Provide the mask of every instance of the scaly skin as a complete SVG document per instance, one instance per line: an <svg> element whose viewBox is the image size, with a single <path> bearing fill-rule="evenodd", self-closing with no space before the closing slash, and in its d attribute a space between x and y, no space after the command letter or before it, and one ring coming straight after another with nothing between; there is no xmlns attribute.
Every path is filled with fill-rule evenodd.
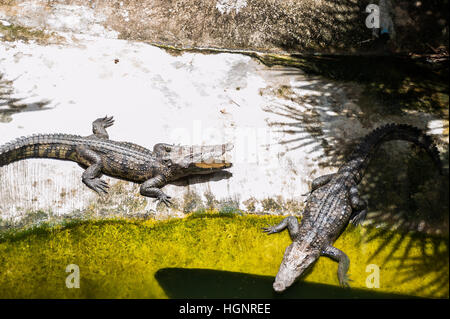
<svg viewBox="0 0 450 319"><path fill-rule="evenodd" d="M76 162L85 169L82 178L84 184L98 193L107 193L108 184L99 178L103 174L141 184L140 191L141 195L155 198L166 205L170 205L170 197L161 191L162 187L170 182L186 176L200 174L209 174L232 166L232 164L222 159L225 152L231 149L232 145L192 146L178 146L160 143L155 145L152 151L138 145L127 142L119 142L110 140L106 129L115 123L112 117L97 118L93 123L93 135L85 137L65 134L45 134L22 137L0 147L0 167L22 159L33 158L49 158Z"/></svg>
<svg viewBox="0 0 450 319"><path fill-rule="evenodd" d="M287 228L293 243L287 247L273 286L275 291L281 292L289 287L321 256L327 256L339 262L338 267L338 278L341 286L348 286L349 279L347 273L350 262L348 256L343 252L332 246L334 242L349 223L359 224L365 219L367 203L359 196L357 187L363 176L371 156L382 142L399 139L410 141L424 148L429 154L442 174L442 167L438 151L431 138L413 126L390 124L379 128L368 134L355 150L345 164L341 166L337 173L320 176L313 181L300 224L294 216L289 216L277 225L263 228L264 232L271 234L280 232Z"/></svg>

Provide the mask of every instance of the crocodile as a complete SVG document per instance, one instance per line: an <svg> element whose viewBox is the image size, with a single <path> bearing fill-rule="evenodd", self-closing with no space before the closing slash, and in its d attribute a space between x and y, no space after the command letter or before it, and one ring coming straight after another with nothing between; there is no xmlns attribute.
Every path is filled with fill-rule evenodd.
<svg viewBox="0 0 450 319"><path fill-rule="evenodd" d="M199 146L181 146L163 143L155 144L152 151L134 143L110 140L106 129L114 124L113 116L96 119L92 124L93 135L85 136L62 134L37 134L26 137L21 137L0 147L0 167L20 160L32 158L44 158L73 161L85 169L82 175L82 182L88 187L99 194L108 193L109 184L100 178L102 174L140 184L140 195L152 198L169 206L172 199L160 189L168 183L188 176L202 174L210 174L231 167L232 163L225 159L226 153L234 147L230 144Z"/></svg>
<svg viewBox="0 0 450 319"><path fill-rule="evenodd" d="M383 142L394 140L405 140L413 143L425 149L442 175L442 165L437 148L430 137L418 128L403 124L387 124L374 130L363 138L361 142L353 151L346 162L341 166L336 173L324 175L314 179L309 193L302 195L307 196L305 206L300 224L295 216L289 216L285 218L277 225L263 227L263 232L270 234L279 233L287 228L292 242L286 249L272 288L277 292L283 292L297 280L322 256L326 256L338 262L338 276L339 284L344 287L349 287L350 278L347 274L350 263L348 256L342 251L333 246L334 241L339 237L349 223L356 225L362 224L367 212L367 202L360 197L357 186L361 181L372 156Z"/></svg>

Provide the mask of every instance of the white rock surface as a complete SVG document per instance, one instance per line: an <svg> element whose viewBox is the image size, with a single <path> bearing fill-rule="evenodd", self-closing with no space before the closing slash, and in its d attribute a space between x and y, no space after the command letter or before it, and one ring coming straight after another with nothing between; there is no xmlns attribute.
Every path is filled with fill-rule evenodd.
<svg viewBox="0 0 450 319"><path fill-rule="evenodd" d="M273 72L246 56L231 54L208 55L187 53L175 58L161 49L141 43L87 37L79 46L43 46L20 43L0 43L0 71L6 79L12 80L13 97L22 99L19 103L28 105L25 112L14 114L11 123L0 123L0 144L24 135L56 132L89 135L92 121L107 114L115 116L116 124L108 130L112 139L134 142L149 148L160 142L180 144L214 144L228 142L234 143L232 178L189 186L201 194L209 188L218 199L239 196L242 201L251 197L262 198L278 195L295 196L307 190L307 180L317 166L304 151L314 149L314 144L285 155L287 147L278 143L284 134L278 134L268 126L268 120L278 117L262 110L270 104L285 102L273 96L259 93L271 83L270 77L261 73ZM81 184L81 169L74 163L51 160L29 160L0 168L2 201L0 211L8 216L18 209L49 209L61 213L81 208L97 196ZM182 196L185 187L167 186L165 191L175 197ZM61 202L61 189L68 194L74 188L79 196ZM30 112L39 108L39 103L47 103L41 111ZM293 166L297 175L288 174ZM295 81L294 77L282 81ZM322 154L319 148L314 154Z"/></svg>
<svg viewBox="0 0 450 319"><path fill-rule="evenodd" d="M8 26L13 22L17 22L24 26L28 27L42 29L44 26L46 30L60 32L74 32L80 34L86 34L94 36L99 36L109 38L118 38L118 32L105 27L104 23L107 19L105 15L94 10L94 3L91 7L79 5L72 5L56 3L52 3L48 1L37 1L22 1L12 8L12 12L8 11L6 6L0 9L0 19L4 20L9 25L2 24Z"/></svg>
<svg viewBox="0 0 450 319"><path fill-rule="evenodd" d="M114 115L116 124L108 129L111 139L133 142L149 148L160 142L180 144L215 144L229 142L233 143L231 178L200 183L192 183L187 186L167 185L164 192L182 201L186 191L194 191L202 196L209 191L219 200L239 199L242 210L246 208L243 202L252 198L258 201L276 197L303 202L300 194L307 193L312 178L334 171L332 166L321 168L319 162L333 163L338 153L325 153L324 142L333 147L342 141L348 142L368 132L372 127L363 127L360 121L361 110L355 102L358 92L349 94L344 85L303 75L300 70L281 67L269 68L245 55L225 53L209 55L190 53L174 56L159 48L147 44L114 39L78 35L72 44L42 46L37 44L18 42L0 42L0 72L12 93L8 98L18 98L25 107L21 112L12 115L12 121L0 124L0 145L18 137L38 133L65 133L85 135L91 134L91 122L101 116ZM0 211L2 219L19 219L29 211L44 210L60 215L87 208L100 199L81 182L82 169L74 163L51 160L26 160L0 168ZM127 185L131 198L138 198L138 188ZM145 210L155 211L155 204L149 199ZM436 134L442 133L435 119L432 130ZM0 101L0 108L7 109L9 104ZM168 214L157 210L156 216ZM424 114L430 121L434 117ZM255 209L262 210L260 203ZM114 210L112 203L108 208Z"/></svg>

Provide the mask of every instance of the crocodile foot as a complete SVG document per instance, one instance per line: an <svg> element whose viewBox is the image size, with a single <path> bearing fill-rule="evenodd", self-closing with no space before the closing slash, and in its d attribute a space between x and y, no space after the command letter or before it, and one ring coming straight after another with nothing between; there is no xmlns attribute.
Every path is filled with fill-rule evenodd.
<svg viewBox="0 0 450 319"><path fill-rule="evenodd" d="M107 195L109 186L107 182L104 181L99 178L95 178L88 181L86 181L86 185L96 192L100 194L104 193L105 195L106 193Z"/></svg>
<svg viewBox="0 0 450 319"><path fill-rule="evenodd" d="M267 225L267 227L263 227L263 232L267 233L268 235L276 233L278 233L277 228L276 230L276 225L270 226L272 225Z"/></svg>
<svg viewBox="0 0 450 319"><path fill-rule="evenodd" d="M154 201L157 201L159 206L160 203L163 203L168 207L173 203L170 201L171 197L163 193L162 194L158 196L158 198Z"/></svg>
<svg viewBox="0 0 450 319"><path fill-rule="evenodd" d="M306 203L308 199L308 198L312 193L312 191L310 191L304 194L301 194L302 197L306 197L305 198L303 202Z"/></svg>
<svg viewBox="0 0 450 319"><path fill-rule="evenodd" d="M348 278L350 277L346 274L342 275L344 276L339 276L339 282L341 287L346 288L350 288L349 282L354 280Z"/></svg>
<svg viewBox="0 0 450 319"><path fill-rule="evenodd" d="M361 225L362 225L366 218L367 214L367 210L366 209L364 210L353 217L350 221L350 222L356 226Z"/></svg>
<svg viewBox="0 0 450 319"><path fill-rule="evenodd" d="M114 120L112 115L111 117L106 116L103 118L98 119L93 123L97 122L97 123L105 128L107 128L113 125L114 124Z"/></svg>

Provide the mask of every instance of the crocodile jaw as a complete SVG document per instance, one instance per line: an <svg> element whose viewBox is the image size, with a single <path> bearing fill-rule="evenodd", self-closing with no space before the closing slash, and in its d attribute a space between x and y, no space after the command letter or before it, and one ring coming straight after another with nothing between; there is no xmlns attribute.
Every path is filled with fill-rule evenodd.
<svg viewBox="0 0 450 319"><path fill-rule="evenodd" d="M169 156L169 157L173 164L172 168L175 176L179 177L198 174L209 174L228 168L232 167L232 163L228 159L230 152L233 148L233 144L222 144L218 145L209 145L187 146L180 146L174 147Z"/></svg>
<svg viewBox="0 0 450 319"><path fill-rule="evenodd" d="M195 163L194 165L199 168L206 169L223 169L228 168L232 166L232 164L230 163L224 162L226 163Z"/></svg>

